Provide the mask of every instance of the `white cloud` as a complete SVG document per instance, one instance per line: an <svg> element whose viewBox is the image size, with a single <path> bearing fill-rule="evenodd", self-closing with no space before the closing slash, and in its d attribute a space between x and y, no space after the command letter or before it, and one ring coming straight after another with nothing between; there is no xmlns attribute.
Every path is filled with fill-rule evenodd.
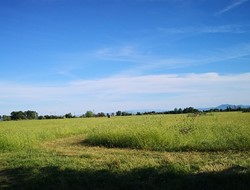
<svg viewBox="0 0 250 190"><path fill-rule="evenodd" d="M216 15L219 15L229 11L241 5L242 4L247 2L249 0L237 0L227 6L223 8L223 9L217 12Z"/></svg>
<svg viewBox="0 0 250 190"><path fill-rule="evenodd" d="M98 111L115 111L119 109L139 109L146 108L155 109L159 108L170 109L176 107L195 106L199 107L216 105L222 103L231 103L240 104L249 103L250 91L250 73L227 75L220 75L216 73L202 73L204 74L168 75L151 75L131 77L127 76L105 78L96 80L91 80L73 81L63 86L37 86L2 83L0 89L1 93L0 95L2 111L6 113L19 109L31 109L36 110L40 113L46 113L55 112L61 114L71 112L84 113L84 110L91 109Z"/></svg>

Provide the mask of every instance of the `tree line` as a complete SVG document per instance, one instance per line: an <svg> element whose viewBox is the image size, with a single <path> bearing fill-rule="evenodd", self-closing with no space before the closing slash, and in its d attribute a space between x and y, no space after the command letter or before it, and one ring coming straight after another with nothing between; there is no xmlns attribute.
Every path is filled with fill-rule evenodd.
<svg viewBox="0 0 250 190"><path fill-rule="evenodd" d="M72 115L72 113L68 113L64 115L59 116L57 115L40 115L35 111L27 110L29 111L14 111L9 114L11 115L6 115L0 116L0 120L4 121L19 120L33 120L54 119L75 118L80 118L101 117L105 117L122 116L143 115L167 114L183 114L190 113L195 114L213 112L228 112L235 111L250 112L250 108L243 108L237 107L239 108L233 108L229 107L226 109L212 109L201 111L192 107L188 107L183 109L181 108L176 108L173 110L160 112L152 111L142 112L132 113L124 111L118 111L115 113L103 113L105 112L94 113L94 111L86 111L86 113L80 116L79 116Z"/></svg>
<svg viewBox="0 0 250 190"><path fill-rule="evenodd" d="M38 113L35 111L27 110L29 111L14 111L9 114L11 115L6 115L0 116L0 119L5 120L3 121L16 120L29 120L38 119Z"/></svg>

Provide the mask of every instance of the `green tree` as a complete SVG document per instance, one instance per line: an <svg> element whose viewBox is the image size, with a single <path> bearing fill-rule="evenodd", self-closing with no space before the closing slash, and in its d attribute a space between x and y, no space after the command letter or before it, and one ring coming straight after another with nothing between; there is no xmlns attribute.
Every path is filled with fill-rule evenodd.
<svg viewBox="0 0 250 190"><path fill-rule="evenodd" d="M123 116L128 116L132 115L132 114L124 111L120 114Z"/></svg>
<svg viewBox="0 0 250 190"><path fill-rule="evenodd" d="M11 119L11 117L6 115L3 115L2 117L3 121L10 121Z"/></svg>
<svg viewBox="0 0 250 190"><path fill-rule="evenodd" d="M38 113L36 111L32 111L28 110L29 111L25 111L24 113L26 116L26 118L31 120L32 119L37 119L38 117Z"/></svg>
<svg viewBox="0 0 250 190"><path fill-rule="evenodd" d="M196 113L200 111L192 107L188 107L184 109L183 108L183 113Z"/></svg>
<svg viewBox="0 0 250 190"><path fill-rule="evenodd" d="M96 115L99 117L105 117L105 113L101 112Z"/></svg>
<svg viewBox="0 0 250 190"><path fill-rule="evenodd" d="M44 119L44 115L43 117L42 115L37 118L40 120Z"/></svg>
<svg viewBox="0 0 250 190"><path fill-rule="evenodd" d="M94 112L90 111L88 111L85 113L85 117L94 117L95 116Z"/></svg>
<svg viewBox="0 0 250 190"><path fill-rule="evenodd" d="M179 115L180 114L182 113L182 109L180 107L178 110Z"/></svg>
<svg viewBox="0 0 250 190"><path fill-rule="evenodd" d="M178 113L178 109L176 107L174 110L174 114L177 114Z"/></svg>
<svg viewBox="0 0 250 190"><path fill-rule="evenodd" d="M20 120L27 119L27 118L25 113L21 111L15 111L11 112L11 120Z"/></svg>
<svg viewBox="0 0 250 190"><path fill-rule="evenodd" d="M65 118L73 118L72 114L71 113L67 113L66 115L65 113Z"/></svg>
<svg viewBox="0 0 250 190"><path fill-rule="evenodd" d="M142 115L141 112L137 112L136 115Z"/></svg>
<svg viewBox="0 0 250 190"><path fill-rule="evenodd" d="M117 111L116 114L116 116L121 116L122 114L122 112L121 111Z"/></svg>

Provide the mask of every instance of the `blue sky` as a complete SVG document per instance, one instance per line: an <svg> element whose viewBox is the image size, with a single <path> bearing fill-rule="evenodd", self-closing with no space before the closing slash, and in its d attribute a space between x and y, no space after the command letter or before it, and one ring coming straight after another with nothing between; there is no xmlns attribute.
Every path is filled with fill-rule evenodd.
<svg viewBox="0 0 250 190"><path fill-rule="evenodd" d="M114 112L118 110L147 109L171 109L190 106L199 107L211 107L222 103L243 104L250 104L250 0L103 0L1 0L0 6L0 114L7 114L15 110L35 110L42 114L64 114L69 112L82 115L87 109L97 112Z"/></svg>

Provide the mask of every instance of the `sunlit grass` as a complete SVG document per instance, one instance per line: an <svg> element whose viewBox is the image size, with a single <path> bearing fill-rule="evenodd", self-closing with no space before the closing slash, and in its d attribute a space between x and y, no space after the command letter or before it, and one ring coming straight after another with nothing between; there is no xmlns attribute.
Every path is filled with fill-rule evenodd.
<svg viewBox="0 0 250 190"><path fill-rule="evenodd" d="M199 116L177 115L162 115L100 118L67 119L59 120L23 121L0 122L0 189L112 189L222 189L249 189L250 163L249 143L250 114L236 113L217 113Z"/></svg>
<svg viewBox="0 0 250 190"><path fill-rule="evenodd" d="M61 138L70 136L87 132L88 128L83 126L82 120L59 120L27 121L20 121L0 122L0 150L1 152L13 150L18 150L23 149L32 148L46 141Z"/></svg>
<svg viewBox="0 0 250 190"><path fill-rule="evenodd" d="M123 125L113 126L104 126L97 128L90 133L86 141L87 142L93 145L97 145L110 147L131 148L136 148L149 150L172 151L187 151L191 150L200 151L236 150L250 150L250 120L249 115L238 113L230 113L228 114L217 114L206 116L191 117L187 115L155 116L146 116L129 118L127 123ZM132 122L133 119L141 122L138 124Z"/></svg>
<svg viewBox="0 0 250 190"><path fill-rule="evenodd" d="M74 119L54 120L32 121L22 121L0 122L0 151L4 151L31 148L47 141L66 137L83 133L86 137L86 142L92 145L125 148L133 148L150 150L171 151L186 151L190 150L203 151L232 150L250 150L250 119L249 114L243 113L214 113L216 114L195 117L187 115L164 115L142 116L104 118Z"/></svg>

